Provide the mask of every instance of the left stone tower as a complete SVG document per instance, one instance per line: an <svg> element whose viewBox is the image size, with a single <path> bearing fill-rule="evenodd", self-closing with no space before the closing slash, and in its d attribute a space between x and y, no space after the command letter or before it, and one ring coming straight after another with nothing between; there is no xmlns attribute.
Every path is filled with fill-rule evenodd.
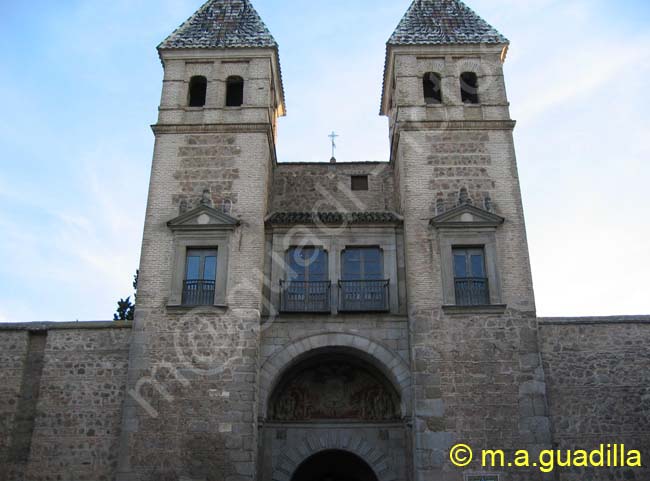
<svg viewBox="0 0 650 481"><path fill-rule="evenodd" d="M275 157L276 120L285 110L277 44L248 0L209 0L158 47L165 73L158 122L153 128L156 137L141 258L138 303L130 360L127 400L125 404L117 476L117 481L190 480L255 480L257 452L257 394L260 311L263 305L264 219L268 211L269 189Z"/></svg>

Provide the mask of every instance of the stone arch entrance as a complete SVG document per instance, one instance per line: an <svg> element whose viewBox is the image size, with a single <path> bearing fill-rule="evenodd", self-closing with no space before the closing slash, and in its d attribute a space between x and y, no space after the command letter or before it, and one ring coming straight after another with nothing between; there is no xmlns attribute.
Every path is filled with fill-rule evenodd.
<svg viewBox="0 0 650 481"><path fill-rule="evenodd" d="M292 476L291 481L379 481L371 467L357 455L343 450L327 450L313 455L303 462Z"/></svg>
<svg viewBox="0 0 650 481"><path fill-rule="evenodd" d="M402 417L400 397L397 391L381 372L369 363L338 349L323 349L314 351L310 356L288 370L277 384L268 402L267 420L278 422L329 422L346 421L381 422L399 421Z"/></svg>
<svg viewBox="0 0 650 481"><path fill-rule="evenodd" d="M258 411L261 417L265 418L268 410L267 404L271 394L286 372L301 361L319 351L326 350L336 350L349 353L349 355L366 361L378 369L392 384L398 392L401 400L401 408L402 416L408 416L411 411L411 384L410 369L404 360L385 347L367 338L347 333L314 335L297 341L285 347L264 362L260 372L260 391Z"/></svg>
<svg viewBox="0 0 650 481"><path fill-rule="evenodd" d="M262 381L259 472L261 481L327 481L329 476L332 481L393 481L407 478L407 466L410 455L406 441L410 436L407 417L410 375L402 360L380 346L353 335L340 336L338 344L332 342L335 336L320 336L331 343L320 345L312 339L300 341L302 350L293 345L270 359L263 368ZM345 472L325 470L337 453L341 465L368 466L372 475L360 467L356 477L345 477ZM291 352L291 356L282 353Z"/></svg>

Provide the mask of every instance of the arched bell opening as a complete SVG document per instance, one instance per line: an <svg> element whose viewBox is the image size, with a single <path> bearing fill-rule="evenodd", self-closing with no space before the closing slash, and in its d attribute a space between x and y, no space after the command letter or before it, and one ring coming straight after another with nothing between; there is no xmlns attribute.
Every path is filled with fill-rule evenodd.
<svg viewBox="0 0 650 481"><path fill-rule="evenodd" d="M301 464L292 476L291 481L378 481L377 476L369 465L357 455L343 450L327 450L311 456Z"/></svg>

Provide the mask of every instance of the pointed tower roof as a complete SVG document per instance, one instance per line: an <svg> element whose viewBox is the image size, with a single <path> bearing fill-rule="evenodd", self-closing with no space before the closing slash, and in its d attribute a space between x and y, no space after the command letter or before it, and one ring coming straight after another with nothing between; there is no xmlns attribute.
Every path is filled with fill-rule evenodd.
<svg viewBox="0 0 650 481"><path fill-rule="evenodd" d="M158 49L231 48L277 48L277 43L255 9L248 0L208 0L201 8L159 45Z"/></svg>
<svg viewBox="0 0 650 481"><path fill-rule="evenodd" d="M508 40L480 17L460 0L414 0L389 40L387 45L427 45L472 44L509 44Z"/></svg>

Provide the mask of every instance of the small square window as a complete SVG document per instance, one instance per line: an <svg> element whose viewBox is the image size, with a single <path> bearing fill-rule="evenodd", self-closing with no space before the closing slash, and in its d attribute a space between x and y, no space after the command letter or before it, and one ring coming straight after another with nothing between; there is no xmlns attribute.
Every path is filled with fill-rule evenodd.
<svg viewBox="0 0 650 481"><path fill-rule="evenodd" d="M368 176L366 175L356 175L351 177L351 191L368 191L369 187Z"/></svg>

